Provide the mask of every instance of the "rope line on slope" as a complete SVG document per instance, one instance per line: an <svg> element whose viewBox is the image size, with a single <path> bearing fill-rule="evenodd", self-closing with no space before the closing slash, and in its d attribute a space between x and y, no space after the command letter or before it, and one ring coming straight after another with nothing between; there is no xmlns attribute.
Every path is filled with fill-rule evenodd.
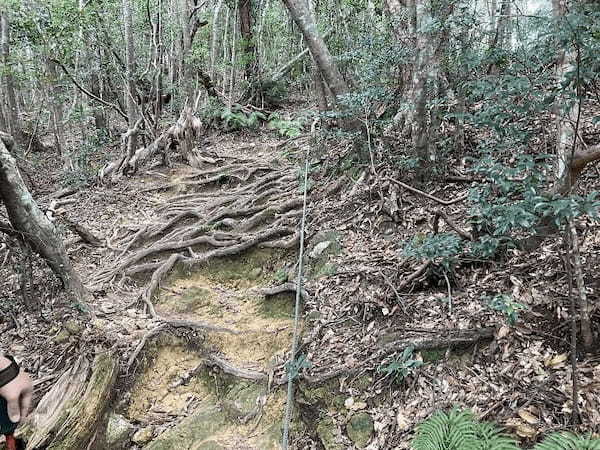
<svg viewBox="0 0 600 450"><path fill-rule="evenodd" d="M300 230L300 236L298 266L294 318L294 324L292 349L287 369L288 378L286 407L283 428L283 433L282 446L283 450L287 450L289 443L289 432L293 407L294 379L294 375L293 365L296 358L299 336L298 330L300 305L303 275L303 264L304 244L307 203L308 177L309 165L309 157L310 147L306 154L303 193L303 209Z"/></svg>

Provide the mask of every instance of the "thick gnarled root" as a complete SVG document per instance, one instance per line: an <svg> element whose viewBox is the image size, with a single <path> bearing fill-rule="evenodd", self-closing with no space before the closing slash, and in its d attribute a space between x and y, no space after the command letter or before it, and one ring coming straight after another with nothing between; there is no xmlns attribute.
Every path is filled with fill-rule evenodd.
<svg viewBox="0 0 600 450"><path fill-rule="evenodd" d="M119 287L135 278L149 279L141 291L140 296L152 316L157 317L151 302L165 279L176 267L190 270L203 265L216 258L231 257L255 247L282 248L287 249L292 248L298 243L297 223L301 212L302 204L297 175L288 168L278 168L273 165L248 159L235 161L222 166L194 170L174 182L154 187L146 190L169 190L185 184L186 194L174 196L165 204L158 207L156 211L160 219L155 222L128 228L113 245L122 248L111 268L100 274L97 283L116 283Z"/></svg>

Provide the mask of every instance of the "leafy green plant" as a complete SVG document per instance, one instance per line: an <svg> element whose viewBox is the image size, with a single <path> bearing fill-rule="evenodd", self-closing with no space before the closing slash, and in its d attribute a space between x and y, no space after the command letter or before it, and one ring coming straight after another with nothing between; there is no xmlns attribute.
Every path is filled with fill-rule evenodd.
<svg viewBox="0 0 600 450"><path fill-rule="evenodd" d="M477 422L470 411L461 411L456 408L447 413L441 411L437 412L418 426L416 435L412 442L412 449L417 450L519 450L515 440L504 434L493 424Z"/></svg>
<svg viewBox="0 0 600 450"><path fill-rule="evenodd" d="M438 411L417 427L416 435L411 444L412 450L519 450L516 440L502 432L496 425L477 421L474 417L473 413L467 410L463 411L456 408L448 412ZM550 435L542 442L535 446L533 450L600 450L600 439L595 439L588 436L579 437L571 433L556 433Z"/></svg>
<svg viewBox="0 0 600 450"><path fill-rule="evenodd" d="M440 266L447 272L451 272L458 257L463 250L463 241L458 235L450 233L441 233L437 234L424 236L420 235L415 236L412 241L407 244L404 249L404 254L409 257L413 257L421 261L430 260L435 264Z"/></svg>
<svg viewBox="0 0 600 450"><path fill-rule="evenodd" d="M303 123L300 119L290 120L281 119L278 115L274 114L269 116L268 127L277 131L280 136L291 138L299 136L301 134L303 127Z"/></svg>
<svg viewBox="0 0 600 450"><path fill-rule="evenodd" d="M221 113L220 117L227 127L233 130L238 130L244 128L255 128L258 124L260 120L265 121L266 117L263 113L256 111L247 114L240 110L234 110L225 108Z"/></svg>
<svg viewBox="0 0 600 450"><path fill-rule="evenodd" d="M380 366L377 371L384 373L388 376L391 375L394 381L400 382L415 371L419 367L424 363L422 361L413 358L414 346L410 346L405 348L400 357L386 365Z"/></svg>
<svg viewBox="0 0 600 450"><path fill-rule="evenodd" d="M288 361L285 365L286 372L290 378L295 379L299 375L302 370L311 368L312 364L306 357L306 355L300 355L296 360L292 361Z"/></svg>
<svg viewBox="0 0 600 450"><path fill-rule="evenodd" d="M583 437L577 436L571 433L556 433L549 436L541 443L537 444L534 448L534 450L600 450L600 439L594 439L590 437Z"/></svg>
<svg viewBox="0 0 600 450"><path fill-rule="evenodd" d="M490 300L489 304L492 309L499 311L505 314L509 323L513 325L517 322L520 310L521 311L527 308L523 305L514 301L511 295L505 294L500 294L495 296Z"/></svg>

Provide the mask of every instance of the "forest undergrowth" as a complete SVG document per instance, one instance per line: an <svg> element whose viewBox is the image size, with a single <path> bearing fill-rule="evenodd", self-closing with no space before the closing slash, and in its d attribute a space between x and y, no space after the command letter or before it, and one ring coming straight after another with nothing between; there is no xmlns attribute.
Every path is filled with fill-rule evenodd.
<svg viewBox="0 0 600 450"><path fill-rule="evenodd" d="M183 327L209 333L213 324L160 317L152 302L173 269L189 271L223 257L239 255L255 247L294 250L298 243L298 222L301 211L300 169L305 152L310 149L308 224L306 228L309 253L303 316L307 322L300 352L308 363L300 375L300 398L309 396L313 386L324 386L346 399L343 407L326 407L322 413L342 430L346 425L349 411L367 411L374 420L371 448L408 448L416 426L437 410L456 406L471 410L478 419L496 422L528 445L554 430L572 429L571 372L567 355L569 349L568 294L561 237L557 234L532 253L511 248L489 260L435 250L435 258L413 250L429 236L452 232L464 240L473 240L469 203L469 190L480 182L469 171L467 159L443 161L454 170L442 179L413 183L377 145L372 160L356 161L352 141L328 138L326 130L283 140L266 130L209 136L203 142L204 168L192 168L177 161L172 169L153 167L113 184L83 187L54 200L55 184L32 186L41 204L54 209L66 238L70 255L93 294L97 320L87 323L61 293L49 270L33 257L15 250L7 254L3 265L2 304L3 320L2 345L24 360L36 377L36 397L40 397L77 355L102 342L118 350L127 374L147 341L161 332ZM600 360L592 355L578 361L581 432L599 431L600 419L594 379L600 374ZM600 245L594 220L578 222L583 238L580 250L590 275L598 263L595 253ZM84 242L68 226L75 221L101 239L97 246ZM295 436L298 449L317 446L321 437L313 432ZM43 154L44 179L57 180L51 161L57 155ZM295 290L290 277L274 282L272 292ZM583 178L579 188L584 191L597 187L592 175ZM595 279L586 280L590 302L596 298ZM546 122L540 121L538 145L545 145ZM244 371L218 359L221 370ZM24 303L11 302L11 293L21 291ZM284 365L279 366L275 380L283 381ZM300 416L312 415L300 406ZM472 141L485 137L470 133ZM314 417L304 420L318 427ZM337 439L352 445L342 434Z"/></svg>

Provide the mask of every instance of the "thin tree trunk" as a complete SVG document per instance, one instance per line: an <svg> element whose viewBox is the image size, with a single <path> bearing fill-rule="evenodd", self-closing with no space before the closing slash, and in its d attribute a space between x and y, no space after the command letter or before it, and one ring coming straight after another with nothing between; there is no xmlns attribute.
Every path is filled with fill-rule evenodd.
<svg viewBox="0 0 600 450"><path fill-rule="evenodd" d="M227 43L229 28L229 24L230 10L227 6L226 10L224 26L224 32L222 48L222 56L221 60L224 62L227 61ZM226 93L227 81L227 69L225 64L223 64L221 85L222 87L222 91Z"/></svg>
<svg viewBox="0 0 600 450"><path fill-rule="evenodd" d="M325 81L333 93L336 104L339 104L339 98L345 94L348 93L349 89L336 64L327 46L318 31L314 20L308 6L304 0L282 0L289 12L291 17L301 31L310 50L312 56L320 71Z"/></svg>
<svg viewBox="0 0 600 450"><path fill-rule="evenodd" d="M218 0L214 10L212 23L211 38L210 63L210 75L213 80L215 80L216 72L215 68L216 64L218 44L219 24L219 15L223 4L223 0Z"/></svg>
<svg viewBox="0 0 600 450"><path fill-rule="evenodd" d="M228 108L231 109L233 101L234 94L235 78L236 73L235 68L236 57L237 41L237 29L235 21L237 14L237 9L238 5L236 2L234 9L232 25L232 42L231 59L230 63L231 67L230 71L229 88Z"/></svg>
<svg viewBox="0 0 600 450"><path fill-rule="evenodd" d="M591 313L586 291L583 273L581 265L581 257L577 232L573 220L569 220L568 226L572 245L572 255L573 259L572 264L579 296L579 313L581 317L580 324L585 352L592 352L594 349L594 341L591 324Z"/></svg>
<svg viewBox="0 0 600 450"><path fill-rule="evenodd" d="M0 132L0 199L4 204L11 224L31 246L36 251L45 259L50 267L61 280L66 291L78 301L85 303L88 299L89 295L71 264L62 241L57 235L56 229L37 205L27 188L21 176L15 160L10 150L14 151L14 141L11 136Z"/></svg>
<svg viewBox="0 0 600 450"><path fill-rule="evenodd" d="M315 90L319 111L322 112L329 110L326 91L324 83L321 74L316 64L313 68L313 78L315 86Z"/></svg>
<svg viewBox="0 0 600 450"><path fill-rule="evenodd" d="M53 60L47 59L46 63L48 75L48 82L50 86L50 94L49 99L51 110L51 118L53 126L56 148L61 156L63 161L63 169L66 171L74 170L74 164L70 153L65 144L63 118L63 111L62 104L60 101L60 88L58 84L58 76L56 68L56 64Z"/></svg>
<svg viewBox="0 0 600 450"><path fill-rule="evenodd" d="M128 124L129 131L134 130L137 122L137 110L135 102L135 92L136 92L134 75L135 73L135 60L132 19L131 0L122 0L123 14L125 33L127 82L125 88L126 103ZM137 132L128 132L127 152L128 158L131 158L135 152L137 145Z"/></svg>
<svg viewBox="0 0 600 450"><path fill-rule="evenodd" d="M8 129L18 142L22 139L20 122L19 117L19 112L15 93L10 54L10 41L8 12L4 10L0 10L0 18L1 36L0 43L2 58L2 62L4 66L3 75L3 88L7 101L7 120Z"/></svg>
<svg viewBox="0 0 600 450"><path fill-rule="evenodd" d="M181 36L181 45L179 57L179 69L181 85L189 102L193 102L193 85L186 61L188 53L191 47L191 38L188 18L189 10L187 0L179 0L179 14L178 14Z"/></svg>
<svg viewBox="0 0 600 450"><path fill-rule="evenodd" d="M238 0L238 9L240 28L240 33L243 40L243 46L242 48L244 56L244 75L247 82L251 85L257 77L258 68L259 66L256 55L253 31L252 8L251 0Z"/></svg>

